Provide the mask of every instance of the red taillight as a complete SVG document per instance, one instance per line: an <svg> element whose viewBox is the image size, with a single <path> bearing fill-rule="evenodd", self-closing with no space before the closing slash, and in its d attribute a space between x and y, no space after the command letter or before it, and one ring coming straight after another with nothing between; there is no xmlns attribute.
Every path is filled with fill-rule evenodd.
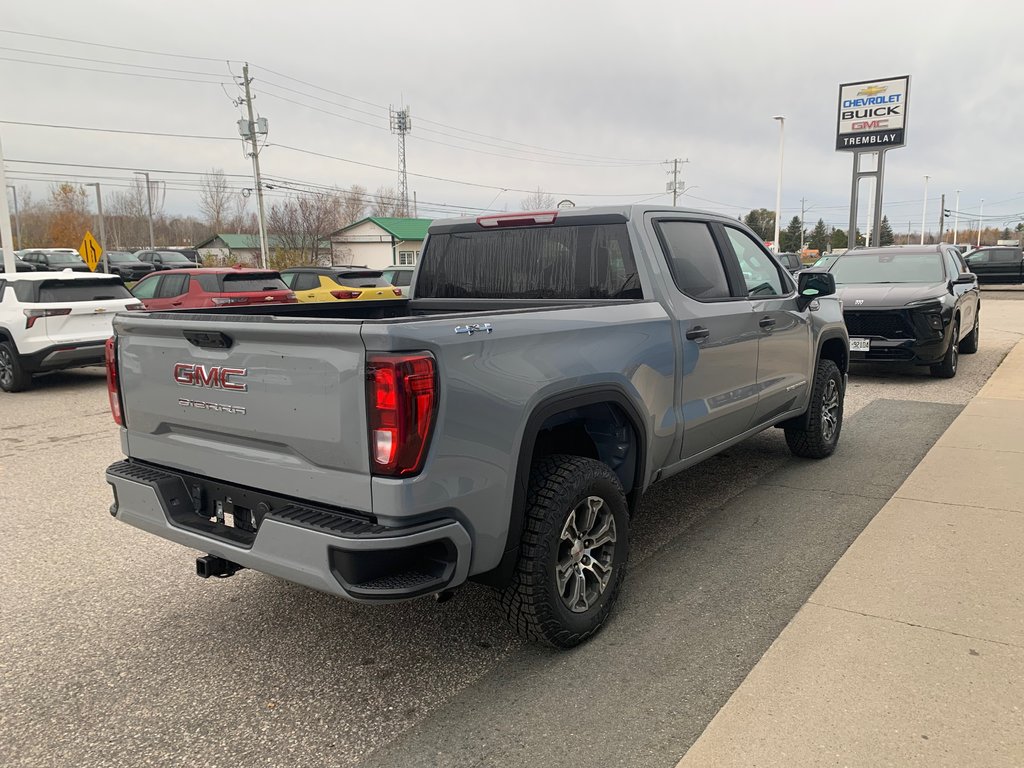
<svg viewBox="0 0 1024 768"><path fill-rule="evenodd" d="M481 227L498 227L521 226L552 224L556 219L559 211L541 211L510 214L501 214L478 217L475 222Z"/></svg>
<svg viewBox="0 0 1024 768"><path fill-rule="evenodd" d="M431 435L437 407L438 391L434 358L429 353L409 354L382 354L369 354L367 361L367 401L371 467L373 474L397 477L405 477L418 473L422 468Z"/></svg>
<svg viewBox="0 0 1024 768"><path fill-rule="evenodd" d="M141 302L135 302L125 306L124 309L128 311L136 311L144 309L144 304Z"/></svg>
<svg viewBox="0 0 1024 768"><path fill-rule="evenodd" d="M293 303L297 302L297 295L293 292L289 292L284 295L282 301L285 303Z"/></svg>
<svg viewBox="0 0 1024 768"><path fill-rule="evenodd" d="M226 297L216 296L212 298L213 305L222 306L236 304L244 304L249 303L249 299L246 297Z"/></svg>
<svg viewBox="0 0 1024 768"><path fill-rule="evenodd" d="M23 312L26 318L26 322L25 329L32 329L36 320L42 317L50 317L67 315L71 313L71 308L49 308L45 309L24 309Z"/></svg>
<svg viewBox="0 0 1024 768"><path fill-rule="evenodd" d="M394 294L398 297L402 296L402 290L403 289L395 287L397 288L393 288Z"/></svg>
<svg viewBox="0 0 1024 768"><path fill-rule="evenodd" d="M333 297L337 299L357 299L361 295L361 291L341 290L334 290L330 292Z"/></svg>
<svg viewBox="0 0 1024 768"><path fill-rule="evenodd" d="M117 368L116 337L110 337L105 344L105 362L109 403L112 415L116 424L124 427L124 422L119 385L119 380Z"/></svg>

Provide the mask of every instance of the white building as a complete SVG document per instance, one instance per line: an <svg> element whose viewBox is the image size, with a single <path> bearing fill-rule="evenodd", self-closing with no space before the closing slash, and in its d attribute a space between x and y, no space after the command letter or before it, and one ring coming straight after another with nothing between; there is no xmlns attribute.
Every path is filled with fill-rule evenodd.
<svg viewBox="0 0 1024 768"><path fill-rule="evenodd" d="M376 269L382 269L392 265L415 265L432 219L411 218L369 217L336 231L330 236L332 263L336 265L361 265Z"/></svg>

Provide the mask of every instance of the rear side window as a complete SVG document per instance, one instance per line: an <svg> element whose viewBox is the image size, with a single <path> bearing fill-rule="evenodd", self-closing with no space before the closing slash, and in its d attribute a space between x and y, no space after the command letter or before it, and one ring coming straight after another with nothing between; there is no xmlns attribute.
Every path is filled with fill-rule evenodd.
<svg viewBox="0 0 1024 768"><path fill-rule="evenodd" d="M158 298L171 298L179 296L188 291L188 275L177 274L179 275L163 275L156 296Z"/></svg>
<svg viewBox="0 0 1024 768"><path fill-rule="evenodd" d="M133 296L121 282L108 280L80 280L67 282L45 281L39 287L38 303L56 303L97 301L129 298Z"/></svg>
<svg viewBox="0 0 1024 768"><path fill-rule="evenodd" d="M319 274L315 273L291 273L281 276L286 285L296 290L314 290L320 288L320 281Z"/></svg>
<svg viewBox="0 0 1024 768"><path fill-rule="evenodd" d="M348 272L339 272L334 275L335 281L339 284L347 287L362 288L369 288L386 287L391 285L384 277L382 272L372 271L350 271Z"/></svg>
<svg viewBox="0 0 1024 768"><path fill-rule="evenodd" d="M279 274L275 272L269 272L261 275L249 273L237 274L225 274L221 277L222 289L224 293L253 292L287 290L288 286L283 282Z"/></svg>
<svg viewBox="0 0 1024 768"><path fill-rule="evenodd" d="M730 290L721 257L713 239L708 225L700 222L684 221L660 221L657 226L662 238L674 282L681 292L693 298L703 301L730 298Z"/></svg>
<svg viewBox="0 0 1024 768"><path fill-rule="evenodd" d="M520 227L486 231L439 233L431 236L421 260L417 286L417 298L550 299L643 299L625 223L540 227Z"/></svg>
<svg viewBox="0 0 1024 768"><path fill-rule="evenodd" d="M394 273L391 282L392 285L400 287L405 287L411 285L413 273L411 270L402 270Z"/></svg>

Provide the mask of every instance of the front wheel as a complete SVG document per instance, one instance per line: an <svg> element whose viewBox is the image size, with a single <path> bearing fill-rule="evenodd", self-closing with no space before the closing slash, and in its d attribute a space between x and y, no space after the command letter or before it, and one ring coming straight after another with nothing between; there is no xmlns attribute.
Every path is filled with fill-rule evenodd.
<svg viewBox="0 0 1024 768"><path fill-rule="evenodd" d="M822 358L818 363L807 413L784 428L787 444L793 454L799 457L819 459L830 456L836 448L842 426L844 390L842 375L834 361Z"/></svg>
<svg viewBox="0 0 1024 768"><path fill-rule="evenodd" d="M938 363L930 367L931 376L939 378L954 378L958 369L959 345L959 320L955 320L952 329L951 339L943 359Z"/></svg>
<svg viewBox="0 0 1024 768"><path fill-rule="evenodd" d="M629 517L625 495L615 472L599 461L575 456L555 455L540 459L532 469L520 555L511 583L502 590L499 600L506 617L524 639L562 648L574 647L596 633L606 621L616 597L628 558Z"/></svg>

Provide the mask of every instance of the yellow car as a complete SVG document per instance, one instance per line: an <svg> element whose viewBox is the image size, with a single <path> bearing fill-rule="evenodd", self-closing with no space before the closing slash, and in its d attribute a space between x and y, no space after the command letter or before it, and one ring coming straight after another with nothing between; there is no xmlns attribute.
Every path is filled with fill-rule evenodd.
<svg viewBox="0 0 1024 768"><path fill-rule="evenodd" d="M299 302L309 302L381 300L404 298L402 289L392 285L383 277L382 272L362 267L299 267L281 270L281 278L294 293Z"/></svg>

